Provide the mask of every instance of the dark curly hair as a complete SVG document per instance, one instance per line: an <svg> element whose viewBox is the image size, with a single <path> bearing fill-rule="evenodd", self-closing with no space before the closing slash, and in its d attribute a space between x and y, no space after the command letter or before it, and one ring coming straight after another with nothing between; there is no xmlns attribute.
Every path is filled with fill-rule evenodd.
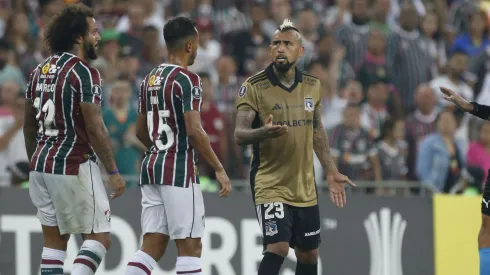
<svg viewBox="0 0 490 275"><path fill-rule="evenodd" d="M68 6L49 23L44 34L45 41L51 53L66 52L72 50L77 41L77 39L84 36L88 33L89 25L86 18L94 17L93 12L89 8L82 4Z"/></svg>

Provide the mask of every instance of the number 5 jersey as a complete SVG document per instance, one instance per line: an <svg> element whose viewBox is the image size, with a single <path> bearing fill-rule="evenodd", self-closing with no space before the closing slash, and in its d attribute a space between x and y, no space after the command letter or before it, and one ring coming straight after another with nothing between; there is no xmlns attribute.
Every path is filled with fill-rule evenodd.
<svg viewBox="0 0 490 275"><path fill-rule="evenodd" d="M162 64L151 71L145 78L140 87L139 106L139 114L147 116L147 125L149 136L153 144L143 160L141 168L140 184L160 184L188 188L194 183L200 183L197 174L197 155L188 139L185 126L184 113L188 111L200 111L202 100L202 85L199 76L179 66L170 64Z"/></svg>

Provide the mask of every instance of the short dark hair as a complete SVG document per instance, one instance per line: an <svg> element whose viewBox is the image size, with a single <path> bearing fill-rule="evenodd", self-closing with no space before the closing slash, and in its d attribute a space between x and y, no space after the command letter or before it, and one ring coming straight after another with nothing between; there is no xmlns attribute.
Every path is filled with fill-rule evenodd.
<svg viewBox="0 0 490 275"><path fill-rule="evenodd" d="M82 4L78 4L76 5L71 5L63 9L61 13L56 16L48 25L44 35L45 35L44 39L51 53L64 52L72 50L77 41L77 39L86 35L89 29L89 25L86 19L94 17L92 10Z"/></svg>
<svg viewBox="0 0 490 275"><path fill-rule="evenodd" d="M170 50L175 50L188 37L196 35L197 33L196 28L195 30L196 22L190 18L179 16L181 17L176 17L168 21L165 25L163 31L164 38L167 46Z"/></svg>

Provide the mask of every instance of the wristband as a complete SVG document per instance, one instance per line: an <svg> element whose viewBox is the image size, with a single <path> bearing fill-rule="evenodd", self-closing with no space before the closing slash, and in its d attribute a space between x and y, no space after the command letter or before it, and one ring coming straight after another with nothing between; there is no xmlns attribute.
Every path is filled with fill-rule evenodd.
<svg viewBox="0 0 490 275"><path fill-rule="evenodd" d="M107 173L110 175L115 175L119 173L118 169L115 170Z"/></svg>

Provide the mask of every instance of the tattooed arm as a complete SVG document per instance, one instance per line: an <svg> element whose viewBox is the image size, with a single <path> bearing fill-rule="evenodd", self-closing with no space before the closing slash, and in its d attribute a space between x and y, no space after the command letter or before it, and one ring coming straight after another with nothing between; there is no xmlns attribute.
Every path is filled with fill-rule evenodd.
<svg viewBox="0 0 490 275"><path fill-rule="evenodd" d="M31 160L35 152L37 144L36 143L36 138L38 129L38 125L36 119L35 107L34 109L32 100L27 99L25 109L25 119L23 128L26 150L29 161Z"/></svg>
<svg viewBox="0 0 490 275"><path fill-rule="evenodd" d="M276 137L280 136L284 134L288 131L288 127L284 125L272 125L273 118L270 114L265 124L265 125L259 128L255 129L252 128L252 124L257 114L255 110L239 110L237 114L235 133L234 134L236 143L239 145L245 145L250 144L269 138Z"/></svg>
<svg viewBox="0 0 490 275"><path fill-rule="evenodd" d="M84 119L86 123L86 129L90 143L98 157L108 172L117 170L116 164L114 159L110 141L110 137L106 127L102 118L101 107L96 104L88 103L80 103L80 108Z"/></svg>
<svg viewBox="0 0 490 275"><path fill-rule="evenodd" d="M314 130L313 137L313 147L316 154L324 170L327 175L332 172L338 172L335 162L334 158L330 155L330 147L329 143L328 136L321 120L321 113L319 108L314 110L313 125Z"/></svg>

